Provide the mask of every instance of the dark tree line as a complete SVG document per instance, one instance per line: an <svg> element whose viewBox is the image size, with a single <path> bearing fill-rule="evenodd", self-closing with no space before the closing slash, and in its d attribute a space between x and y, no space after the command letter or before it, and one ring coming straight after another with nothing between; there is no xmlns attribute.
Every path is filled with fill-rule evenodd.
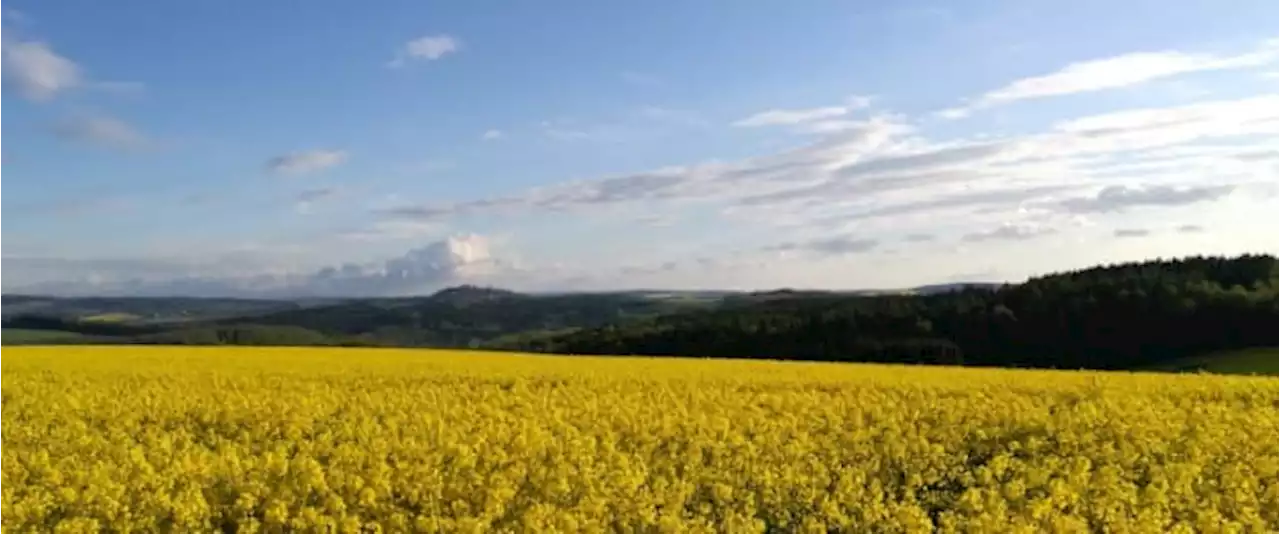
<svg viewBox="0 0 1280 534"><path fill-rule="evenodd" d="M1225 349L1277 345L1277 259L1271 255L1248 255L1235 258L1202 257L1112 265L1036 278L1022 284L994 289L971 289L927 296L811 297L772 300L705 311L666 315L652 320L580 330L570 333L527 340L518 348L537 351L588 354L622 354L959 364L1067 368L1124 369Z"/></svg>

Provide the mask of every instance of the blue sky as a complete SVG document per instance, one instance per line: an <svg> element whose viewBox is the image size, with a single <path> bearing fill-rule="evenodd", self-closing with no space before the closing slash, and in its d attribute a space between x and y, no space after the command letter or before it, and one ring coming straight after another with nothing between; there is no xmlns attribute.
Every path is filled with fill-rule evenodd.
<svg viewBox="0 0 1280 534"><path fill-rule="evenodd" d="M963 279L1006 280L1102 262L1188 254L1277 251L1277 103L1275 2L827 2L551 2L496 4L467 2L129 3L9 1L4 4L3 61L4 290L79 294L318 295L417 294L458 283L483 283L532 290L635 288L896 287Z"/></svg>

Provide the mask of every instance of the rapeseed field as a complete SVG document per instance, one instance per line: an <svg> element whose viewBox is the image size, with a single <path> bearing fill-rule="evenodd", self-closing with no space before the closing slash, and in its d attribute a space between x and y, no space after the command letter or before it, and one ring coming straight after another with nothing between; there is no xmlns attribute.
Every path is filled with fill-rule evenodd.
<svg viewBox="0 0 1280 534"><path fill-rule="evenodd" d="M1277 531L1278 422L1276 378L665 359L527 356L464 352L359 349L178 348L122 347L13 347L3 354L2 528L7 532L1020 532L1273 532Z"/></svg>

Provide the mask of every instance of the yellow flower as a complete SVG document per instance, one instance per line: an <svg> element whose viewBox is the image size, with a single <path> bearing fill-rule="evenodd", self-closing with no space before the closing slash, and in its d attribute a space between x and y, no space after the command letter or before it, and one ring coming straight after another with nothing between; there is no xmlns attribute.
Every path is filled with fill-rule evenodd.
<svg viewBox="0 0 1280 534"><path fill-rule="evenodd" d="M562 357L403 350L123 347L12 347L1 379L4 392L0 527L7 531L472 532L747 532L785 531L900 532L1249 532L1278 530L1277 379L1268 378L670 359Z"/></svg>

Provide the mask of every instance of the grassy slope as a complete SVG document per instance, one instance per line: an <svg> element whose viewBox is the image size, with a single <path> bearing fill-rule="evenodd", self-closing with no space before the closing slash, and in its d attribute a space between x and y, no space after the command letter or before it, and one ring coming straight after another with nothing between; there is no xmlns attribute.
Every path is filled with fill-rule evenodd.
<svg viewBox="0 0 1280 534"><path fill-rule="evenodd" d="M54 330L41 330L10 328L0 329L0 343L7 344L53 343L80 339L85 337L79 333Z"/></svg>
<svg viewBox="0 0 1280 534"><path fill-rule="evenodd" d="M1225 374L1245 374L1276 375L1280 374L1280 361L1278 357L1280 349L1274 348L1257 348L1231 351L1217 352L1201 356L1173 361L1150 367L1149 370L1172 371L1197 371L1202 370L1207 372Z"/></svg>

